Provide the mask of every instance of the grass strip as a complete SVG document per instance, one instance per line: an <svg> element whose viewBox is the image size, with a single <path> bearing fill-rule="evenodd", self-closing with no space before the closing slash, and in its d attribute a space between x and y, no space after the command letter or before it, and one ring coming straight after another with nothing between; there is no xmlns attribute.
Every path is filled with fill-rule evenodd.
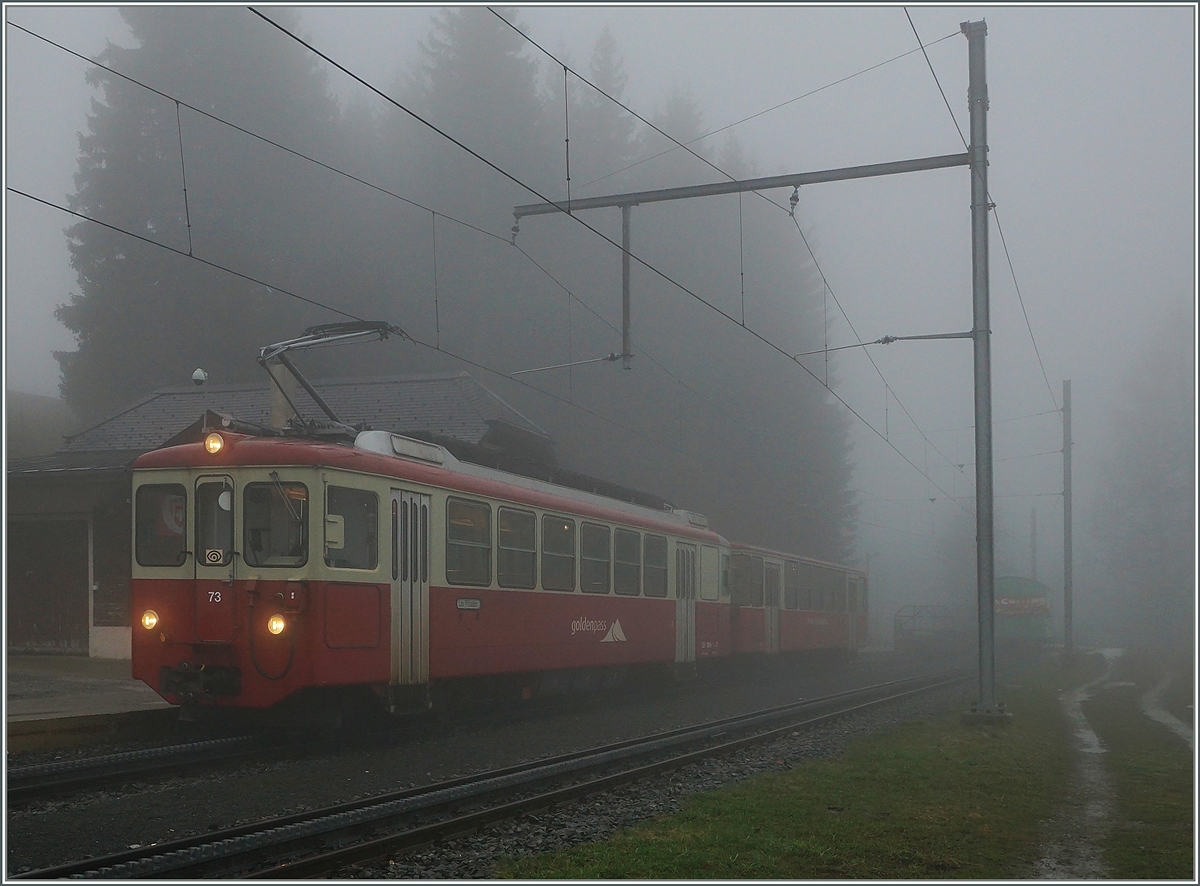
<svg viewBox="0 0 1200 886"><path fill-rule="evenodd" d="M1055 697L1058 688L1083 682L1080 672L1094 670L1095 662L1085 661L1076 666L1079 673L1064 674L1057 661L1030 670L1002 693L1015 717L1006 728L962 723L961 709L854 741L843 756L808 761L786 773L759 776L723 790L691 796L678 814L623 831L610 840L504 863L498 875L523 878L777 879L870 878L995 878L1011 876L1038 854L1039 823L1051 815L1065 788L1072 762L1070 732Z"/></svg>
<svg viewBox="0 0 1200 886"><path fill-rule="evenodd" d="M1161 664L1149 655L1133 653L1123 656L1116 665L1111 683L1082 705L1083 711L1107 750L1104 762L1115 789L1115 819L1104 844L1105 859L1115 878L1194 879L1194 770L1192 753L1180 738L1140 712L1139 697L1157 684L1162 674Z"/></svg>

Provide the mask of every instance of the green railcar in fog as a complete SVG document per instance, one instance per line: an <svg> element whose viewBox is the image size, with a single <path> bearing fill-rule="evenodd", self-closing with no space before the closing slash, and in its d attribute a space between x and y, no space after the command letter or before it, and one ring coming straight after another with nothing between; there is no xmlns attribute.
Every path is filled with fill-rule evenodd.
<svg viewBox="0 0 1200 886"><path fill-rule="evenodd" d="M1018 576L997 576L994 586L995 616L995 635L997 642L1016 642L1042 645L1048 642L1050 633L1049 587L1035 580Z"/></svg>

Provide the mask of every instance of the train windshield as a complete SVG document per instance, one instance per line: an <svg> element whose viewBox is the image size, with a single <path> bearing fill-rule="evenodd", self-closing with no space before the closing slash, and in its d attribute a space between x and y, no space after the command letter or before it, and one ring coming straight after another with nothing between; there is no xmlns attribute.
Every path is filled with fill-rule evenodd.
<svg viewBox="0 0 1200 886"><path fill-rule="evenodd" d="M292 567L305 565L308 554L308 489L303 483L281 482L273 478L269 483L249 483L245 488L243 513L244 531L243 558L247 565L263 567Z"/></svg>
<svg viewBox="0 0 1200 886"><path fill-rule="evenodd" d="M187 523L185 486L179 484L154 484L139 487L136 494L136 526L135 551L138 563L143 566L162 566L175 567L184 564L187 553L186 537Z"/></svg>

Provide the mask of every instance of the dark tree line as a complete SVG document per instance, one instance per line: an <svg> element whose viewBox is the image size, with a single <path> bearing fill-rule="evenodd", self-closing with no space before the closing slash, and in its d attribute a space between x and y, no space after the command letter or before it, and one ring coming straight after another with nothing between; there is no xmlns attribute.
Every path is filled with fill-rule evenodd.
<svg viewBox="0 0 1200 886"><path fill-rule="evenodd" d="M99 418L164 385L183 383L198 364L220 382L255 380L257 348L338 315L277 292L278 286L353 315L396 322L420 341L316 352L303 358L316 377L468 370L552 433L564 465L658 493L709 516L726 535L839 560L853 555L848 418L820 384L713 309L718 309L794 353L821 346L820 284L786 214L754 194L640 207L633 211L633 251L664 275L634 263L634 371L607 362L519 377L552 397L506 378L517 370L620 352L621 254L579 221L620 242L619 210L524 219L514 247L508 238L514 204L536 202L535 194L372 95L343 106L331 96L324 68L306 50L239 8L132 8L122 11L140 45L130 50L111 46L99 60L172 96L404 197L404 202L266 145L97 68L88 77L100 92L82 137L73 209L175 250L163 249L85 221L67 229L80 287L58 313L77 338L78 350L60 354L63 397L81 415ZM439 10L417 57L386 86L389 94L538 193L565 198L568 124L572 194L581 196L716 180L720 174L681 149L639 164L673 144L552 63L540 62L531 46L485 8ZM663 97L653 121L682 142L705 132L702 107L690 93L677 90ZM617 44L606 30L579 70L618 99L627 83ZM735 176L755 175L753 160L733 138L692 147ZM260 286L186 257L188 253L263 281ZM276 8L270 14L293 30L301 25L296 14ZM435 346L501 372L464 366Z"/></svg>

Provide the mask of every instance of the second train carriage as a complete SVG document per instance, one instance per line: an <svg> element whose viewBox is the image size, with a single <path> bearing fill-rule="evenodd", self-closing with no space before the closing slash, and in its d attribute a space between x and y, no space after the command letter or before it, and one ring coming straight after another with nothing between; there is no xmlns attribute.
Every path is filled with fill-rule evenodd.
<svg viewBox="0 0 1200 886"><path fill-rule="evenodd" d="M854 649L865 632L866 587L863 573L725 541L698 514L655 510L459 461L441 447L383 432L362 432L352 446L293 437L257 437L216 430L201 441L145 453L134 464L134 675L174 703L262 708L311 688L368 686L395 707L423 704L429 687L458 681L504 677L527 692L571 685L575 675L622 666L690 663L733 655L817 648Z"/></svg>
<svg viewBox="0 0 1200 886"><path fill-rule="evenodd" d="M866 637L867 621L867 574L863 571L755 546L733 543L729 557L729 579L732 608L731 643L734 653L775 653L825 649L852 652L858 649Z"/></svg>

